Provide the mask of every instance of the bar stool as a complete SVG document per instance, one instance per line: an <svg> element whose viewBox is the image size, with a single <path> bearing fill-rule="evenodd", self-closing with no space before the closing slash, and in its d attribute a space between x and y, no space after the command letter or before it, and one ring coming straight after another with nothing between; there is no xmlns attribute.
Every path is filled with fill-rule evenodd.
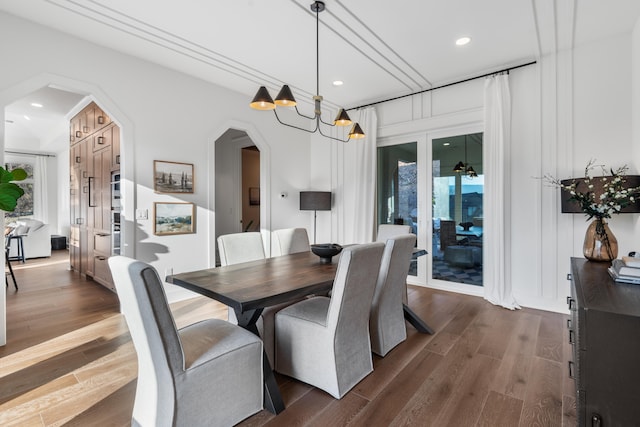
<svg viewBox="0 0 640 427"><path fill-rule="evenodd" d="M23 235L10 235L6 237L8 237L7 250L7 257L9 253L11 248L11 242L15 239L17 243L17 255L9 258L9 260L18 260L25 264L25 259L23 241Z"/></svg>
<svg viewBox="0 0 640 427"><path fill-rule="evenodd" d="M9 257L10 245L10 240L8 235L6 239L5 250L5 262L8 268L10 274L13 280L15 289L18 290L18 286L17 283L11 264ZM8 280L5 273L5 278L6 288L9 285Z"/></svg>

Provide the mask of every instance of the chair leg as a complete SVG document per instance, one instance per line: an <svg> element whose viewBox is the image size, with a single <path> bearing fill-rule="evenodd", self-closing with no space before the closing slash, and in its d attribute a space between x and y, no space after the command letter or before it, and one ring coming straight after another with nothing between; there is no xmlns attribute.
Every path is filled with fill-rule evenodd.
<svg viewBox="0 0 640 427"><path fill-rule="evenodd" d="M14 286L17 292L18 289L18 285L9 259L8 251L5 251L5 261L8 267L9 271L10 274L14 283ZM8 280L5 274L5 277L6 287L8 287Z"/></svg>

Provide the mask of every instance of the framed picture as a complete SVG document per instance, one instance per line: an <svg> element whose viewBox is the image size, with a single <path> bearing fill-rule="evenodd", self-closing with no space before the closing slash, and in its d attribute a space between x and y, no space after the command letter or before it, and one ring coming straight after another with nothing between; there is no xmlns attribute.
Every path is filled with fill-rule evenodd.
<svg viewBox="0 0 640 427"><path fill-rule="evenodd" d="M178 203L154 202L154 234L159 236L170 235L195 233L195 205L192 203Z"/></svg>
<svg viewBox="0 0 640 427"><path fill-rule="evenodd" d="M259 206L260 204L260 189L257 187L250 187L249 190L249 205L252 206Z"/></svg>
<svg viewBox="0 0 640 427"><path fill-rule="evenodd" d="M158 193L194 193L194 168L193 164L154 160L154 191Z"/></svg>

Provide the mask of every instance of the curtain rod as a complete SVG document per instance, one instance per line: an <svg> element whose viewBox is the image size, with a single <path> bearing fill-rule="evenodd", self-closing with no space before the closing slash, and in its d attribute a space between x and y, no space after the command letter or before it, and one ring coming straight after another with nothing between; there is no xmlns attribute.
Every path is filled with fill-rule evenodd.
<svg viewBox="0 0 640 427"><path fill-rule="evenodd" d="M531 65L536 64L537 61L533 61L531 62L506 68L501 70L495 71L481 75L450 83L430 88L416 92L387 99L366 104L359 106L346 109L347 110L354 110L363 108L387 102L397 100L403 98L412 96L447 87L467 82L473 80L505 72L509 72L511 70Z"/></svg>
<svg viewBox="0 0 640 427"><path fill-rule="evenodd" d="M23 152L11 150L5 150L5 153L20 155L43 156L41 157L56 157L56 155L54 154L39 153L33 152Z"/></svg>

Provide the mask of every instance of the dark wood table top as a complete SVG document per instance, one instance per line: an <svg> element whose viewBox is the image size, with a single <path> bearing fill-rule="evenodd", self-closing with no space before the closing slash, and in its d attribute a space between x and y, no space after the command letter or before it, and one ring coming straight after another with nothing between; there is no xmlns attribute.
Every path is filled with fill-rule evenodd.
<svg viewBox="0 0 640 427"><path fill-rule="evenodd" d="M334 257L332 264L321 264L319 257L310 252L293 254L227 266L177 274L166 278L167 281L195 292L217 300L241 312L262 308L297 299L312 294L324 294L331 289L335 277L339 256Z"/></svg>

